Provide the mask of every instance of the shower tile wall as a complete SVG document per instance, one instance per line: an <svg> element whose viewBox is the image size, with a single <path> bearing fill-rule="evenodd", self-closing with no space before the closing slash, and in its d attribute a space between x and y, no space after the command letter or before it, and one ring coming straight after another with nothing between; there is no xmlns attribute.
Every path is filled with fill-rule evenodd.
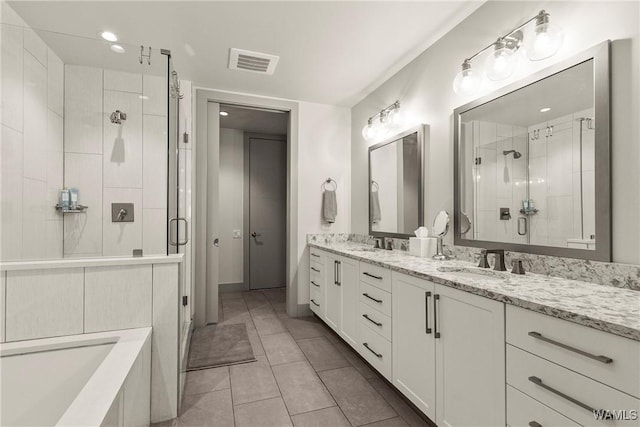
<svg viewBox="0 0 640 427"><path fill-rule="evenodd" d="M62 61L41 39L35 32L27 27L22 20L6 3L1 2L1 60L2 68L1 113L0 190L1 204L0 261L62 257L63 225L61 216L54 209L57 199L57 193L63 184L63 78L64 68Z"/></svg>
<svg viewBox="0 0 640 427"><path fill-rule="evenodd" d="M80 188L80 203L90 206L86 214L65 216L65 257L73 257L131 255L133 249L143 249L146 254L161 254L166 252L166 164L167 160L166 129L166 78L66 64L65 83L66 134L65 149L65 186ZM134 222L114 223L111 219L111 203L134 203ZM109 114L117 109L127 114L127 119L119 125L110 122Z"/></svg>

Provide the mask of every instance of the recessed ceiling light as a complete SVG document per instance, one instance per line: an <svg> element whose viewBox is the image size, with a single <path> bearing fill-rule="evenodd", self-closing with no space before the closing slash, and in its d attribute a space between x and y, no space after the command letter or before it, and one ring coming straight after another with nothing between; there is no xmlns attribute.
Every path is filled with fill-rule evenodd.
<svg viewBox="0 0 640 427"><path fill-rule="evenodd" d="M549 111L552 109L549 107L543 107L545 108L541 108L539 111L542 113L544 113Z"/></svg>
<svg viewBox="0 0 640 427"><path fill-rule="evenodd" d="M118 37L113 33L109 31L105 31L100 34L103 39L110 42L116 42L118 39Z"/></svg>
<svg viewBox="0 0 640 427"><path fill-rule="evenodd" d="M124 53L125 51L124 47L120 46L122 45L112 44L110 47L110 48L113 52L120 53Z"/></svg>
<svg viewBox="0 0 640 427"><path fill-rule="evenodd" d="M225 117L229 115L229 113L225 111L220 111L219 115L220 113L220 117L221 116Z"/></svg>

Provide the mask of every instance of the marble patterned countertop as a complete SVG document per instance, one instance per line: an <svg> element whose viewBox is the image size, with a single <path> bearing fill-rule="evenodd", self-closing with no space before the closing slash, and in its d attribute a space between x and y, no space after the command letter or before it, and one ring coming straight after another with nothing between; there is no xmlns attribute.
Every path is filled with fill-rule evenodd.
<svg viewBox="0 0 640 427"><path fill-rule="evenodd" d="M358 260L388 268L395 271L428 280L488 298L535 311L635 340L640 342L640 292L592 283L530 273L518 275L507 272L493 272L478 268L474 263L458 260L436 261L430 259L413 256L404 251L371 250L371 246L348 242L333 243L309 242L309 246ZM439 271L439 269L470 269L491 275L486 279L479 277L463 277L459 273Z"/></svg>

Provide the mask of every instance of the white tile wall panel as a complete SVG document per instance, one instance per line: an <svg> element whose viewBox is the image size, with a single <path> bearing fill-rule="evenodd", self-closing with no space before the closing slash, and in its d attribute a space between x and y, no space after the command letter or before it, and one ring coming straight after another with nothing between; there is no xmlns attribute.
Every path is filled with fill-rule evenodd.
<svg viewBox="0 0 640 427"><path fill-rule="evenodd" d="M152 362L151 422L156 422L177 417L177 405L178 377L175 371L178 361L178 332L179 282L178 278L179 270L179 264L153 265L153 327Z"/></svg>
<svg viewBox="0 0 640 427"><path fill-rule="evenodd" d="M22 214L23 218L22 229L22 259L36 259L45 258L46 254L46 246L45 242L46 234L46 217L48 209L54 209L54 206L47 206L46 187L46 182L27 178L23 178L23 193Z"/></svg>
<svg viewBox="0 0 640 427"><path fill-rule="evenodd" d="M143 198L144 208L162 208L167 207L167 118L160 116L155 116L145 115L143 119L143 145L144 165L142 166L143 174Z"/></svg>
<svg viewBox="0 0 640 427"><path fill-rule="evenodd" d="M63 243L64 239L63 224L64 224L62 216L61 218L53 220L48 220L45 222L46 232L46 241L45 258L52 259L58 259L63 258Z"/></svg>
<svg viewBox="0 0 640 427"><path fill-rule="evenodd" d="M39 62L46 68L48 61L47 57L48 55L48 47L40 37L38 33L32 29L25 27L24 30L24 49L32 55Z"/></svg>
<svg viewBox="0 0 640 427"><path fill-rule="evenodd" d="M102 254L102 210L103 206L102 197L102 156L93 154L65 153L65 186L70 187L75 187L79 189L79 203L88 206L87 212L79 214L64 214L64 248L65 256L85 254Z"/></svg>
<svg viewBox="0 0 640 427"><path fill-rule="evenodd" d="M140 94L142 93L142 75L137 73L133 73L111 70L105 69L104 74L104 89L107 90L130 92Z"/></svg>
<svg viewBox="0 0 640 427"><path fill-rule="evenodd" d="M6 271L6 341L12 341L83 333L83 268L73 268L71 269L60 269L21 271Z"/></svg>
<svg viewBox="0 0 640 427"><path fill-rule="evenodd" d="M50 110L48 111L47 140L47 168L46 172L47 192L47 205L53 207L59 200L59 193L64 184L64 158L63 135L63 118ZM62 216L53 209L47 209L47 219L52 220L61 220Z"/></svg>
<svg viewBox="0 0 640 427"><path fill-rule="evenodd" d="M10 25L3 25L0 27L1 75L1 85L2 89L0 92L1 105L0 118L2 124L10 127L15 130L22 132L23 128L23 69L24 65L23 32L23 28ZM3 18L10 15L4 13L5 9L13 12L4 2L0 2L3 9Z"/></svg>
<svg viewBox="0 0 640 427"><path fill-rule="evenodd" d="M143 180L142 111L142 101L138 94L105 90L104 95L104 152L103 157L104 187L137 188L142 188ZM127 119L120 124L112 124L108 116L115 110L119 110L127 114Z"/></svg>
<svg viewBox="0 0 640 427"><path fill-rule="evenodd" d="M147 209L142 209L143 215L143 250L145 255L149 255L166 254L167 248L167 209Z"/></svg>
<svg viewBox="0 0 640 427"><path fill-rule="evenodd" d="M25 51L24 58L24 169L24 177L46 181L47 162L46 155L48 111L47 106L47 69L34 56Z"/></svg>
<svg viewBox="0 0 640 427"><path fill-rule="evenodd" d="M167 116L167 81L166 77L145 75L143 78L143 114L148 115L154 115Z"/></svg>
<svg viewBox="0 0 640 427"><path fill-rule="evenodd" d="M103 150L102 140L103 136L103 73L102 69L75 65L65 65L64 77L65 81L64 91L65 95L64 104L65 134L65 152L101 154Z"/></svg>
<svg viewBox="0 0 640 427"><path fill-rule="evenodd" d="M138 266L106 267L90 267L85 269L85 333L152 326L152 265L140 265Z"/></svg>
<svg viewBox="0 0 640 427"><path fill-rule="evenodd" d="M47 87L48 93L48 108L55 113L62 117L64 113L64 64L60 58L50 49L48 49L48 65L47 65L48 81Z"/></svg>
<svg viewBox="0 0 640 427"><path fill-rule="evenodd" d="M0 190L2 196L0 202L0 259L5 261L22 259L22 232L23 212L22 208L23 164L23 138L22 134L2 124L2 144L0 144Z"/></svg>
<svg viewBox="0 0 640 427"><path fill-rule="evenodd" d="M142 205L142 189L115 188L104 188L102 215L103 219L103 248L102 252L104 256L132 255L132 249L139 249L143 248L142 240L143 236L143 223L144 219ZM134 203L134 222L112 222L111 207L112 203Z"/></svg>
<svg viewBox="0 0 640 427"><path fill-rule="evenodd" d="M6 308L6 303L5 305L6 299L6 272L2 271L0 274L0 342L5 342L5 330Z"/></svg>

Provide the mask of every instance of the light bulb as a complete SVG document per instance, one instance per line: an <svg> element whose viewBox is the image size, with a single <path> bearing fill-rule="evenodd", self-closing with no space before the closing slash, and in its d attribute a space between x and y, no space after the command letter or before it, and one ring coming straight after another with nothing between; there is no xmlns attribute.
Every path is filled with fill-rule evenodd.
<svg viewBox="0 0 640 427"><path fill-rule="evenodd" d="M560 27L549 23L549 14L543 10L537 15L535 28L533 33L524 39L524 46L528 58L533 61L542 60L550 57L557 53L562 45L564 38L564 33Z"/></svg>
<svg viewBox="0 0 640 427"><path fill-rule="evenodd" d="M508 78L513 72L517 62L517 55L514 54L516 50L507 47L503 39L498 39L495 45L495 50L487 58L485 66L486 74L487 78L494 81Z"/></svg>
<svg viewBox="0 0 640 427"><path fill-rule="evenodd" d="M110 42L114 42L118 41L118 37L112 32L108 31L104 31L100 33L100 34L103 39Z"/></svg>
<svg viewBox="0 0 640 427"><path fill-rule="evenodd" d="M462 96L471 95L477 92L480 88L482 82L482 78L479 72L474 71L471 67L471 62L466 59L462 65L462 69L456 76L453 82L453 89L457 94Z"/></svg>
<svg viewBox="0 0 640 427"><path fill-rule="evenodd" d="M362 131L362 135L364 139L368 141L373 139L375 135L375 131L371 121L370 119L367 124L363 127Z"/></svg>
<svg viewBox="0 0 640 427"><path fill-rule="evenodd" d="M399 105L397 107L391 110L388 114L386 119L388 124L391 128L396 129L401 127L403 123L403 116L400 110L400 109Z"/></svg>
<svg viewBox="0 0 640 427"><path fill-rule="evenodd" d="M124 47L120 46L122 45L112 44L110 47L111 50L116 53L124 53L125 51Z"/></svg>

